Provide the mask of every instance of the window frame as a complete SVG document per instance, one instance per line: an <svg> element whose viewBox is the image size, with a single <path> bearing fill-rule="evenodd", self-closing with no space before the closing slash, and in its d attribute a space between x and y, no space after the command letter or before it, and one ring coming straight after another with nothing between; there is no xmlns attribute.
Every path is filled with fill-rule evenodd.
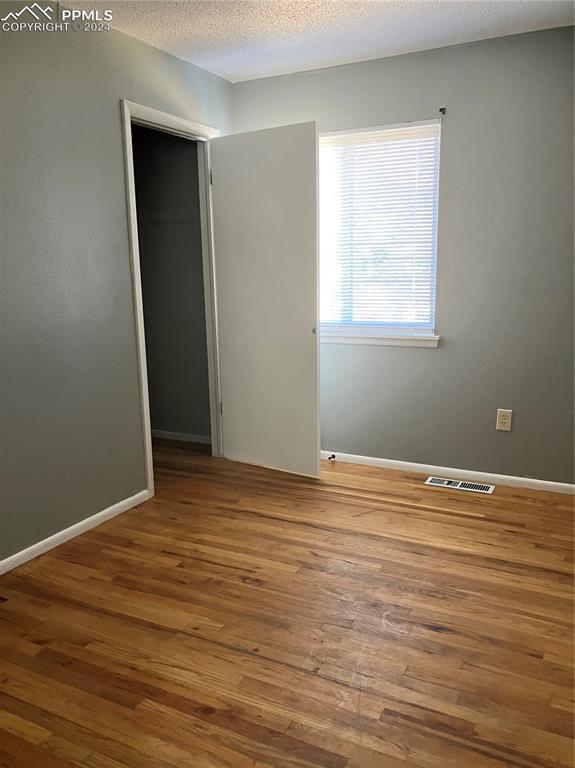
<svg viewBox="0 0 575 768"><path fill-rule="evenodd" d="M438 239L440 200L440 184L442 141L442 118L433 118L428 120L413 121L333 131L321 131L318 136L318 148L321 149L321 139L340 136L350 136L420 126L439 125L439 145L437 157L437 197L434 250L434 265L431 287L431 311L433 322L429 330L422 329L399 323L395 326L389 324L369 323L346 324L333 322L322 323L319 316L319 343L342 344L355 344L385 346L402 346L436 348L439 344L440 336L436 334L436 305L438 258ZM319 253L320 287L321 291L321 243ZM318 162L318 177L321 172L321 163ZM321 195L321 177L318 185Z"/></svg>

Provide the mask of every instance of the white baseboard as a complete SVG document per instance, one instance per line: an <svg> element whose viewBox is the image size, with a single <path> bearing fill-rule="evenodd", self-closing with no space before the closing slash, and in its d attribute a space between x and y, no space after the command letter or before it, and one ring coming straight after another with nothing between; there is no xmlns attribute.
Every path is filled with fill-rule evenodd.
<svg viewBox="0 0 575 768"><path fill-rule="evenodd" d="M79 522L0 561L0 575L7 572L77 536L124 512L133 507L151 498L152 494L146 489L107 508Z"/></svg>
<svg viewBox="0 0 575 768"><path fill-rule="evenodd" d="M326 460L329 456L336 455L336 461L368 465L401 471L422 473L430 475L437 475L457 479L461 479L490 484L529 488L567 494L575 494L575 485L571 484L517 476L512 476L423 464L394 460L362 456L321 450L321 458Z"/></svg>
<svg viewBox="0 0 575 768"><path fill-rule="evenodd" d="M200 435L153 429L151 436L161 438L201 444L211 445L211 436Z"/></svg>

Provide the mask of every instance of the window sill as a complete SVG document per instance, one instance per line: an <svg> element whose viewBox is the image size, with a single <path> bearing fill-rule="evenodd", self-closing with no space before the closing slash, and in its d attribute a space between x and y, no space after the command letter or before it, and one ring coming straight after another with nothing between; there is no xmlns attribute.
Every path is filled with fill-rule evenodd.
<svg viewBox="0 0 575 768"><path fill-rule="evenodd" d="M434 348L438 347L440 336L434 335L352 335L329 333L322 331L320 334L320 343L339 344L371 345Z"/></svg>

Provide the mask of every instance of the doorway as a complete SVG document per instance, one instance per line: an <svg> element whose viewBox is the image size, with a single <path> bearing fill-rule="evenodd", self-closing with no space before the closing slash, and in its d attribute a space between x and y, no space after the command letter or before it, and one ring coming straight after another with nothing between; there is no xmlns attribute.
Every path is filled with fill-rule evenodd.
<svg viewBox="0 0 575 768"><path fill-rule="evenodd" d="M130 242L147 485L150 496L154 494L151 425L149 403L145 329L132 138L132 123L162 131L196 142L197 148L210 410L210 430L213 455L315 478L319 475L317 299L317 129L315 123L295 124L239 134L219 135L219 131L133 102L122 101Z"/></svg>
<svg viewBox="0 0 575 768"><path fill-rule="evenodd" d="M138 351L140 390L148 494L154 496L152 437L204 444L213 455L222 455L223 447L220 415L220 398L214 275L208 183L208 139L220 134L217 129L188 121L132 102L121 101L130 245Z"/></svg>
<svg viewBox="0 0 575 768"><path fill-rule="evenodd" d="M201 215L199 199L198 142L140 125L131 125L144 322L151 429L152 437L211 445L210 402L202 253Z"/></svg>

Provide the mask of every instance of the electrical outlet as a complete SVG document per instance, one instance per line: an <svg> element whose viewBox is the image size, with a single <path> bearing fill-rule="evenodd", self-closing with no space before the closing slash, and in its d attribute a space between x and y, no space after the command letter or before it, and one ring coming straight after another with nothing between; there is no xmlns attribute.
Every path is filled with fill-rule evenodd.
<svg viewBox="0 0 575 768"><path fill-rule="evenodd" d="M512 417L513 411L508 409L497 409L496 429L502 431L511 431L512 425Z"/></svg>

